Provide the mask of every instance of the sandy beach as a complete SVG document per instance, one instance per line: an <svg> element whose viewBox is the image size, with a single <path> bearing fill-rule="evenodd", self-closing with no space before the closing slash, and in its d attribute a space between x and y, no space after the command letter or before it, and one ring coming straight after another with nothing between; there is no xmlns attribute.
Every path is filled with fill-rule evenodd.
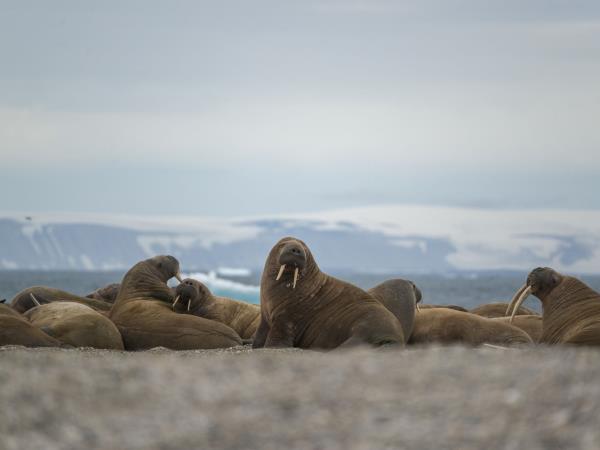
<svg viewBox="0 0 600 450"><path fill-rule="evenodd" d="M94 350L32 349L5 347L0 350L0 403L3 409L0 424L0 449L180 449L203 448L245 449L390 449L395 448L492 449L600 448L600 383L600 352L592 349L556 348L508 349L445 347L411 348L402 351L361 349L327 354L300 350L257 350L241 347L226 350L174 352L162 349L133 353Z"/></svg>

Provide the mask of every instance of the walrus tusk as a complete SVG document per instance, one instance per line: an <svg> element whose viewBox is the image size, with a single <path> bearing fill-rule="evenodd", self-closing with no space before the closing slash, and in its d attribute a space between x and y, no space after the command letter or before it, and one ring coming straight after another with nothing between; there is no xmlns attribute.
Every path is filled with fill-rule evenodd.
<svg viewBox="0 0 600 450"><path fill-rule="evenodd" d="M280 269L276 278L276 281L279 281L282 275L284 270L285 270L286 265L284 264L282 265L281 265Z"/></svg>
<svg viewBox="0 0 600 450"><path fill-rule="evenodd" d="M187 309L188 313L190 310L191 302L191 298L189 301L188 299L188 304Z"/></svg>
<svg viewBox="0 0 600 450"><path fill-rule="evenodd" d="M182 277L180 273L181 272L177 272L175 276L176 280L177 279L181 284L183 280L182 281Z"/></svg>
<svg viewBox="0 0 600 450"><path fill-rule="evenodd" d="M179 300L180 299L180 295L179 295L175 298L175 302L174 300L172 307L174 311L175 307Z"/></svg>
<svg viewBox="0 0 600 450"><path fill-rule="evenodd" d="M40 302L38 302L38 301L33 294L34 293L30 293L30 296L32 300L35 304L37 306L41 306Z"/></svg>
<svg viewBox="0 0 600 450"><path fill-rule="evenodd" d="M521 305L528 297L531 293L533 287L529 286L523 292L517 301L513 310L512 313L509 323L512 323L515 316L518 310Z"/></svg>
<svg viewBox="0 0 600 450"><path fill-rule="evenodd" d="M512 310L512 308L514 304L520 296L525 289L527 288L527 284L525 284L520 288L519 288L511 300L509 304L505 313L505 316L509 316Z"/></svg>
<svg viewBox="0 0 600 450"><path fill-rule="evenodd" d="M299 271L298 267L296 267L294 273L293 285L293 289L295 289L298 277Z"/></svg>

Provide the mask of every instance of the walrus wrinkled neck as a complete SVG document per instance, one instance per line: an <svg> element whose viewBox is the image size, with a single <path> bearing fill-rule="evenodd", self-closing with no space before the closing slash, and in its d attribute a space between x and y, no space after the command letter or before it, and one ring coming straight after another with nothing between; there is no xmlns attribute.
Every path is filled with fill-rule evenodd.
<svg viewBox="0 0 600 450"><path fill-rule="evenodd" d="M541 342L548 343L557 343L570 327L600 312L600 294L592 289L581 281L573 277L564 277L562 282L551 291L542 301L543 332Z"/></svg>

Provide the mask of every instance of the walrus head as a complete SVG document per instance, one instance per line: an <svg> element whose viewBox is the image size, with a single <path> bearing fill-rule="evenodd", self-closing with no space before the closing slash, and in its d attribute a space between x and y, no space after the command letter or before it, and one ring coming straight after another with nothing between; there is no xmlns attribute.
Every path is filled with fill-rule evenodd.
<svg viewBox="0 0 600 450"><path fill-rule="evenodd" d="M180 268L178 260L174 257L169 255L160 255L146 260L155 270L159 276L160 280L166 283L169 280L174 277L181 283L182 279L180 272Z"/></svg>
<svg viewBox="0 0 600 450"><path fill-rule="evenodd" d="M106 301L110 303L114 303L118 295L120 287L120 283L113 283L101 288L100 288L85 296L88 298Z"/></svg>
<svg viewBox="0 0 600 450"><path fill-rule="evenodd" d="M563 276L551 268L545 267L538 267L529 273L526 284L519 289L509 304L506 313L507 317L511 313L511 324L519 308L531 293L539 298L543 304L546 297L563 281Z"/></svg>
<svg viewBox="0 0 600 450"><path fill-rule="evenodd" d="M173 310L180 312L196 312L212 300L213 296L209 289L204 284L194 279L188 278L183 280L176 288L176 297L173 303Z"/></svg>
<svg viewBox="0 0 600 450"><path fill-rule="evenodd" d="M301 241L291 237L287 237L279 241L273 250L277 249L275 258L276 262L277 272L275 276L276 281L292 278L291 288L295 289L299 279L304 273L309 261L310 253L305 244Z"/></svg>

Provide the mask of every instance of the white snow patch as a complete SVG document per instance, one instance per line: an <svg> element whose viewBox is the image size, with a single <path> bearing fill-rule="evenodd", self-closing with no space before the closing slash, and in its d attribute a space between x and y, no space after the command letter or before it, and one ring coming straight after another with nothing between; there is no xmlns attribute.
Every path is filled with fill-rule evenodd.
<svg viewBox="0 0 600 450"><path fill-rule="evenodd" d="M230 290L248 293L258 293L260 289L259 286L249 285L225 279L218 277L218 276L216 271L211 271L207 273L198 272L184 275L184 278L193 278L203 283L211 290Z"/></svg>
<svg viewBox="0 0 600 450"><path fill-rule="evenodd" d="M217 274L224 276L240 276L238 277L250 276L252 272L249 269L243 268L221 267L220 266L217 270Z"/></svg>
<svg viewBox="0 0 600 450"><path fill-rule="evenodd" d="M92 261L87 255L83 254L81 254L80 257L81 262L85 270L93 270L96 268L95 267Z"/></svg>

